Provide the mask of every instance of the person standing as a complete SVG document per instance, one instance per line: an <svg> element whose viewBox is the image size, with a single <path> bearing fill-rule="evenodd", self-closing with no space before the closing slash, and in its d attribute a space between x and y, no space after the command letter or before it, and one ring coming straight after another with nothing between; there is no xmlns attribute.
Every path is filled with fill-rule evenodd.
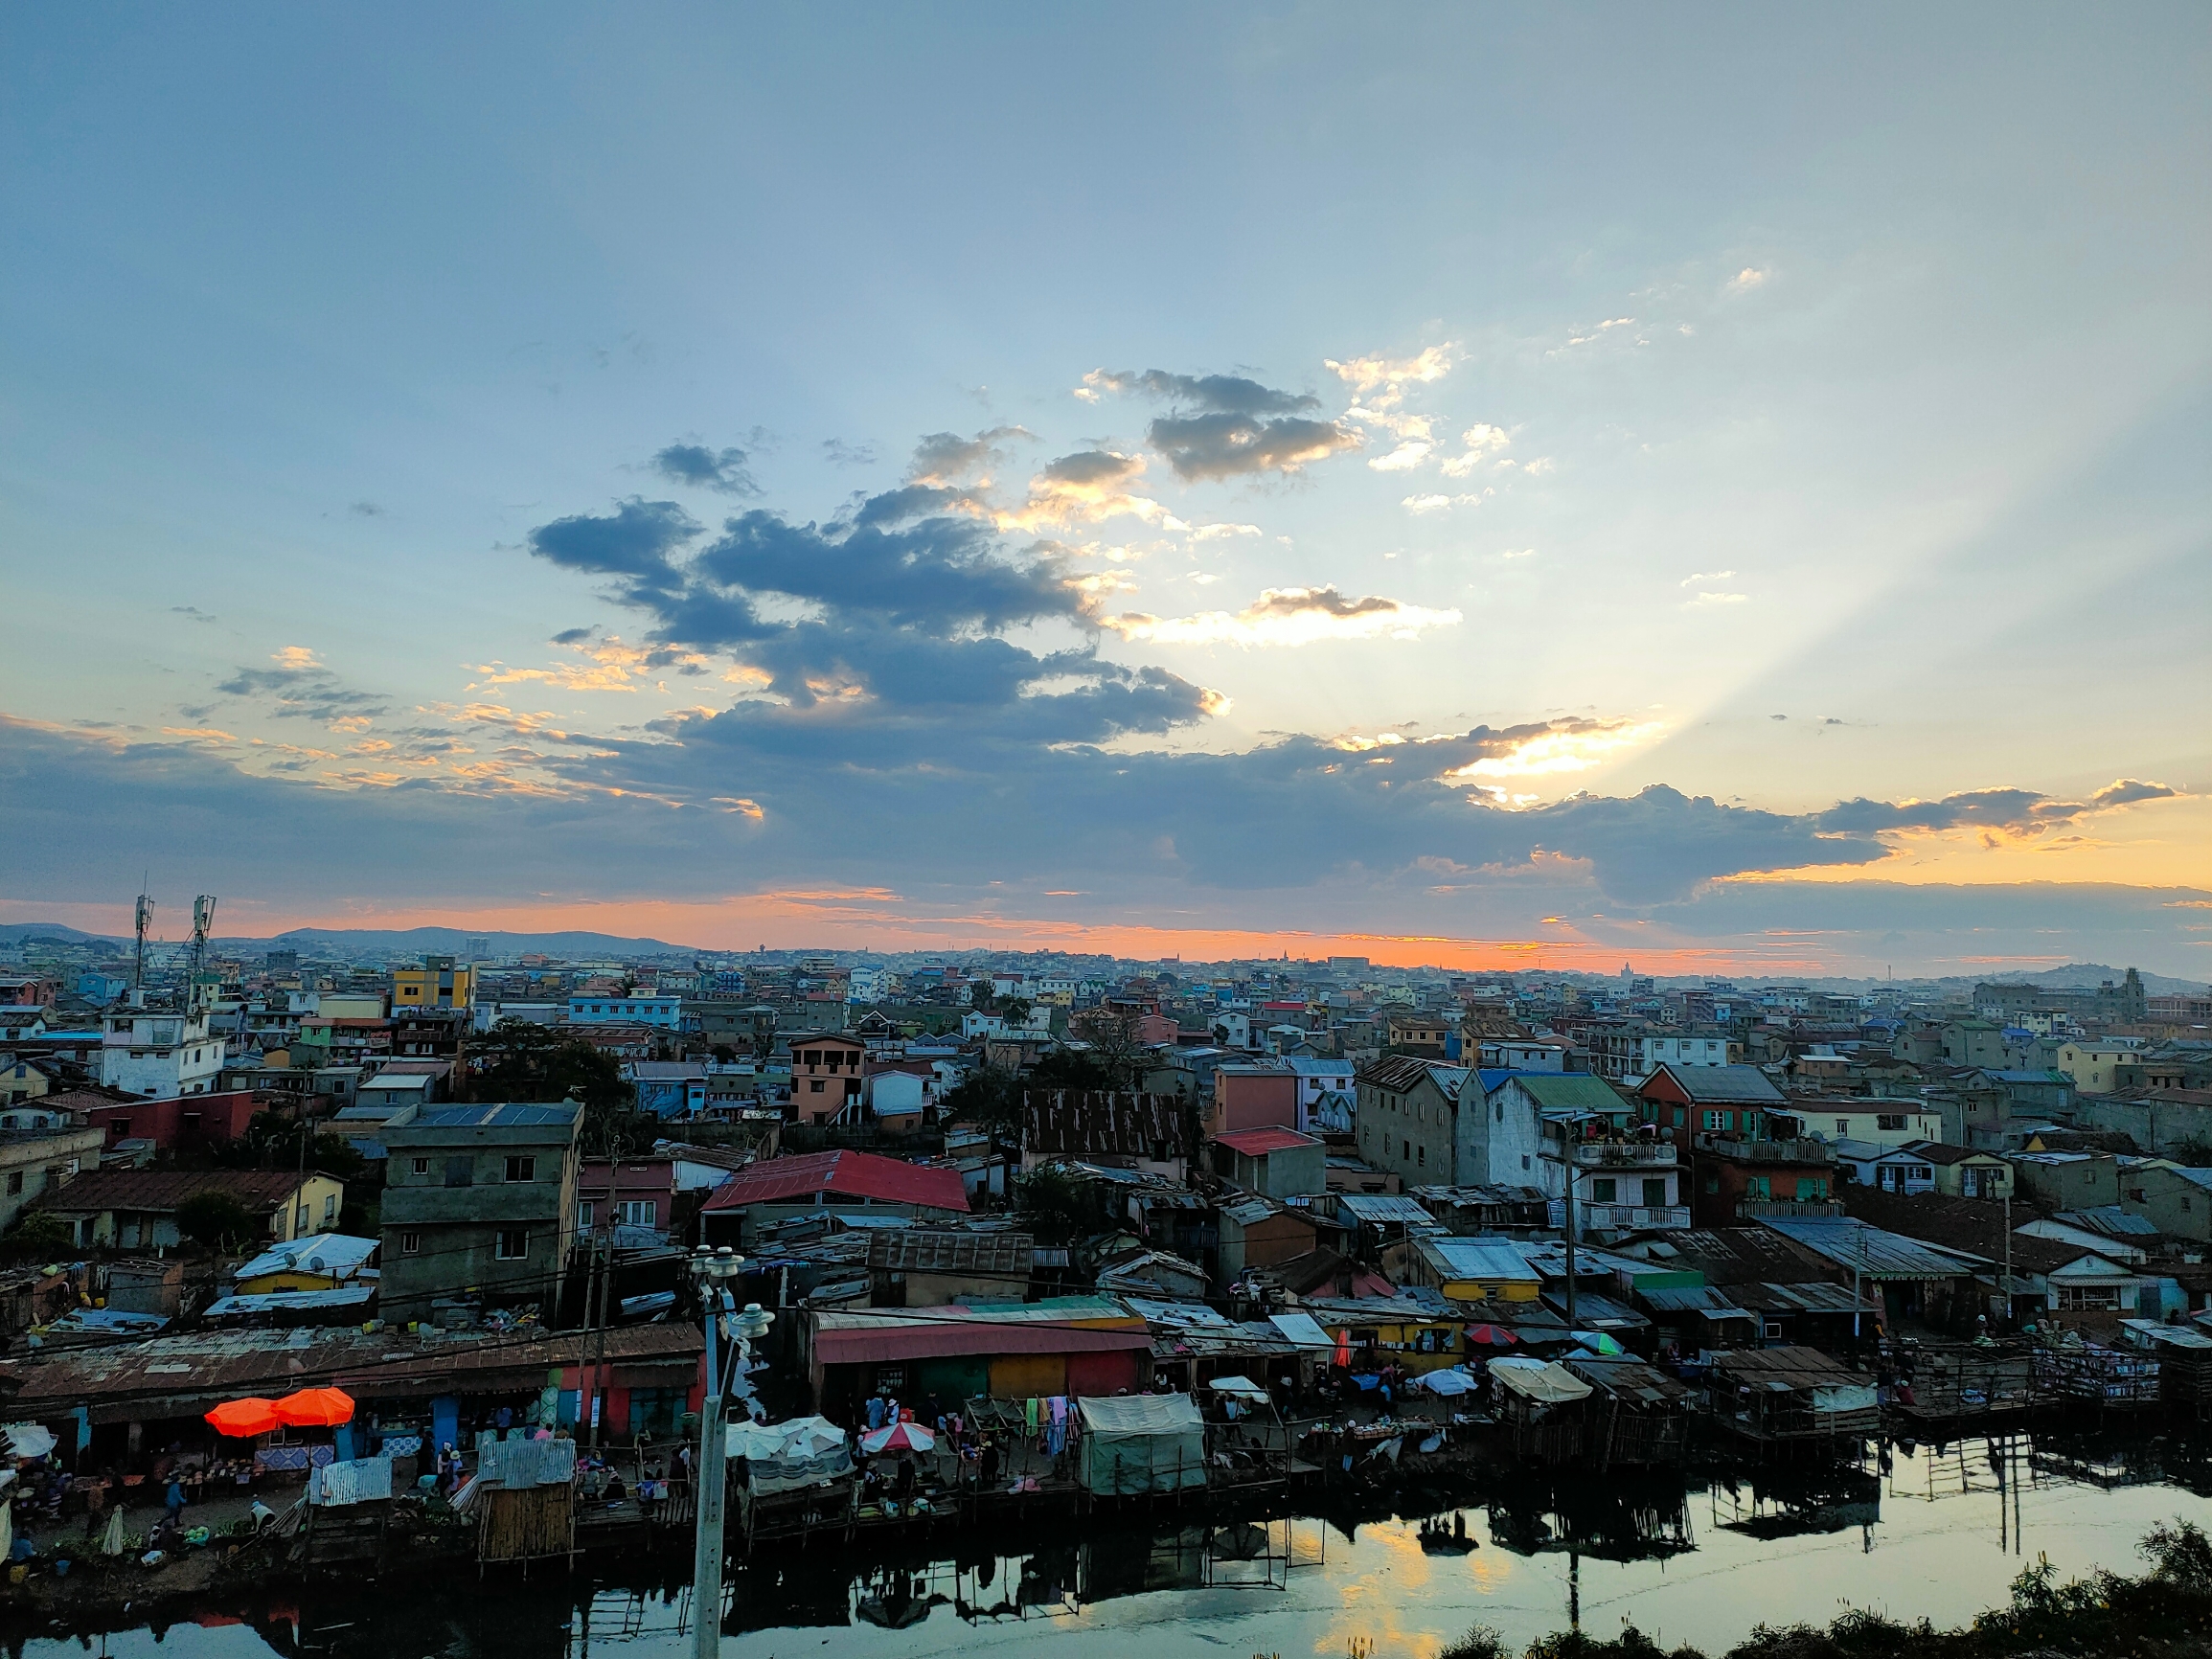
<svg viewBox="0 0 2212 1659"><path fill-rule="evenodd" d="M167 1489L167 1518L172 1527L180 1527L182 1515L186 1507L185 1493L180 1479L172 1473Z"/></svg>

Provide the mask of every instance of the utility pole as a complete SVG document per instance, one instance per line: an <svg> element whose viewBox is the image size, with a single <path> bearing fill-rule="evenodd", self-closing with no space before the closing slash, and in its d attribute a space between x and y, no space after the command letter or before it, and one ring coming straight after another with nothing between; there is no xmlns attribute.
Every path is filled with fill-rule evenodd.
<svg viewBox="0 0 2212 1659"><path fill-rule="evenodd" d="M2002 1286L2003 1329L2009 1331L2013 1316L2012 1286L2012 1230L2010 1224L2010 1169L2006 1173L2006 1190L2003 1195L2004 1254L2003 1261L2004 1281Z"/></svg>
<svg viewBox="0 0 2212 1659"><path fill-rule="evenodd" d="M723 1420L725 1381L723 1358L718 1351L718 1333L727 1339L731 1371L748 1362L751 1341L765 1333L773 1317L754 1303L733 1319L729 1286L744 1261L725 1246L716 1250L699 1249L691 1259L690 1269L702 1293L704 1305L705 1366L695 1545L694 1616L696 1659L718 1659L722 1610L727 1437Z"/></svg>
<svg viewBox="0 0 2212 1659"><path fill-rule="evenodd" d="M134 1003L138 1001L143 991L144 950L147 936L152 921L154 902L143 890L136 901L134 921L136 941L132 988Z"/></svg>
<svg viewBox="0 0 2212 1659"><path fill-rule="evenodd" d="M1576 1175L1575 1144L1566 1134L1567 1123L1562 1120L1562 1146L1564 1175L1564 1219L1566 1284L1566 1316L1571 1342L1577 1319L1575 1245L1576 1230L1574 1212L1574 1192Z"/></svg>

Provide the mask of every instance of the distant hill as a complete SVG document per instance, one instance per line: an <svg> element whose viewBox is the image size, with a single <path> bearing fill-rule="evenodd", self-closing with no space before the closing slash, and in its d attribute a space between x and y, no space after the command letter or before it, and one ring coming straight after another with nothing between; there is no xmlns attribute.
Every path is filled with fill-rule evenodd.
<svg viewBox="0 0 2212 1659"><path fill-rule="evenodd" d="M33 922L25 923L0 924L0 943L13 943L28 940L47 939L75 943L125 943L113 936L92 934L56 922Z"/></svg>
<svg viewBox="0 0 2212 1659"><path fill-rule="evenodd" d="M561 957L692 955L698 949L651 939L624 937L587 931L519 933L426 926L404 930L301 928L265 940L224 939L217 942L225 946L258 945L344 956L366 952L459 954L470 939L484 939L495 958L527 952Z"/></svg>
<svg viewBox="0 0 2212 1659"><path fill-rule="evenodd" d="M1975 983L2026 983L2052 989L2094 989L2105 982L2121 983L2127 969L2099 965L2075 964L2037 973L1991 975ZM2147 992L2154 994L2178 994L2201 991L2204 989L2204 982L2181 979L2137 970Z"/></svg>

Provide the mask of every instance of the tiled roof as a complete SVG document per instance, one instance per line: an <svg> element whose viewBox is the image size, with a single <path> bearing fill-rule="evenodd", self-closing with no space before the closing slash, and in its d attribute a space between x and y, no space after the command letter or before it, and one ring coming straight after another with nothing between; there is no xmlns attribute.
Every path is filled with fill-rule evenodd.
<svg viewBox="0 0 2212 1659"><path fill-rule="evenodd" d="M871 1269L906 1273L963 1273L1027 1281L1031 1270L1034 1242L1032 1234L1013 1232L968 1232L913 1228L874 1234L869 1239L867 1261Z"/></svg>
<svg viewBox="0 0 2212 1659"><path fill-rule="evenodd" d="M1681 1066L1669 1062L1662 1064L1653 1076L1664 1073L1697 1103L1736 1103L1781 1104L1786 1098L1760 1067L1745 1065L1708 1067Z"/></svg>
<svg viewBox="0 0 2212 1659"><path fill-rule="evenodd" d="M833 1199L861 1199L960 1212L969 1209L964 1184L958 1170L924 1167L875 1154L843 1149L757 1161L718 1187L703 1208L707 1211L725 1211L761 1203L786 1203L822 1193Z"/></svg>

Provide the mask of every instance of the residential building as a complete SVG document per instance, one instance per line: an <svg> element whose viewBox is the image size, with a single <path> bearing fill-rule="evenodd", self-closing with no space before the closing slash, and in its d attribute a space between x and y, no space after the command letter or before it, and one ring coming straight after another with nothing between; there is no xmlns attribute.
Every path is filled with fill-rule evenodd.
<svg viewBox="0 0 2212 1659"><path fill-rule="evenodd" d="M1385 1047L1398 1053L1418 1057L1442 1059L1447 1057L1448 1045L1458 1037L1458 1027L1436 1015L1406 1011L1391 1012L1387 1017L1385 1032Z"/></svg>
<svg viewBox="0 0 2212 1659"><path fill-rule="evenodd" d="M1355 1125L1359 1154L1370 1166L1399 1175L1405 1184L1476 1185L1491 1180L1489 1143L1481 1107L1482 1091L1472 1071L1409 1056L1391 1056L1376 1061L1357 1072ZM1462 1092L1469 1093L1471 1102L1463 1125L1461 1106ZM1534 1159L1533 1123L1530 1143L1522 1154Z"/></svg>
<svg viewBox="0 0 2212 1659"><path fill-rule="evenodd" d="M259 1295L285 1292L331 1290L360 1280L365 1273L374 1281L373 1264L380 1240L333 1233L318 1233L273 1246L235 1269L235 1295Z"/></svg>
<svg viewBox="0 0 2212 1659"><path fill-rule="evenodd" d="M1541 1141L1535 1180L1549 1198L1560 1198L1562 1227L1569 1182L1575 1198L1573 1222L1578 1237L1592 1230L1642 1230L1687 1227L1691 1216L1680 1190L1681 1171L1676 1145L1652 1127L1631 1134L1639 1110L1605 1079L1586 1074L1535 1074L1511 1077L1493 1098L1494 1115L1499 1106L1507 1123L1524 1109L1535 1116Z"/></svg>
<svg viewBox="0 0 2212 1659"><path fill-rule="evenodd" d="M1851 1096L1834 1097L1792 1096L1786 1104L1768 1109L1776 1136L1868 1143L1889 1148L1942 1139L1943 1114L1922 1100Z"/></svg>
<svg viewBox="0 0 2212 1659"><path fill-rule="evenodd" d="M1309 1133L1313 1125L1314 1113L1325 1096L1352 1097L1355 1087L1355 1067L1344 1057L1298 1055L1285 1060L1297 1079L1295 1128Z"/></svg>
<svg viewBox="0 0 2212 1659"><path fill-rule="evenodd" d="M125 1141L145 1141L163 1152L197 1150L232 1142L244 1134L263 1102L251 1090L241 1090L119 1102L89 1095L70 1097L88 1124L103 1132L105 1148L111 1150Z"/></svg>
<svg viewBox="0 0 2212 1659"><path fill-rule="evenodd" d="M1632 1087L1642 1082L1662 1065L1714 1067L1740 1063L1744 1057L1743 1045L1724 1032L1705 1029L1683 1032L1639 1024L1595 1027L1589 1034L1590 1069L1599 1076Z"/></svg>
<svg viewBox="0 0 2212 1659"><path fill-rule="evenodd" d="M1450 1302L1537 1303L1542 1284L1537 1269L1512 1241L1495 1238L1464 1238L1436 1235L1414 1235L1402 1246L1407 1283L1435 1289Z"/></svg>
<svg viewBox="0 0 2212 1659"><path fill-rule="evenodd" d="M1258 1195L1246 1194L1222 1201L1217 1216L1219 1234L1217 1270L1222 1284L1234 1284L1249 1271L1293 1261L1314 1250L1318 1231L1308 1214Z"/></svg>
<svg viewBox="0 0 2212 1659"><path fill-rule="evenodd" d="M1286 1128L1271 1126L1227 1132L1214 1138L1216 1173L1246 1192L1278 1200L1315 1196L1328 1190L1326 1148L1321 1141Z"/></svg>
<svg viewBox="0 0 2212 1659"><path fill-rule="evenodd" d="M863 1100L866 1049L862 1039L831 1032L793 1034L791 1043L793 1116L802 1124L826 1124L858 1112Z"/></svg>
<svg viewBox="0 0 2212 1659"><path fill-rule="evenodd" d="M705 1108L708 1095L708 1062L701 1060L661 1061L643 1060L630 1062L622 1067L624 1077L632 1083L638 1109L658 1118L694 1116Z"/></svg>
<svg viewBox="0 0 2212 1659"><path fill-rule="evenodd" d="M700 1213L702 1243L750 1248L763 1228L795 1216L830 1214L872 1219L890 1216L947 1219L969 1213L968 1195L959 1169L919 1165L865 1152L839 1150L758 1160L716 1187Z"/></svg>
<svg viewBox="0 0 2212 1659"><path fill-rule="evenodd" d="M579 1171L577 1225L581 1233L611 1232L618 1243L631 1245L668 1242L675 1218L675 1161L672 1156L616 1162L586 1160Z"/></svg>
<svg viewBox="0 0 2212 1659"><path fill-rule="evenodd" d="M30 1060L17 1057L0 1056L0 1104L13 1103L46 1095L52 1086L52 1080L47 1072Z"/></svg>
<svg viewBox="0 0 2212 1659"><path fill-rule="evenodd" d="M1717 1134L1756 1138L1767 1135L1766 1112L1787 1104L1783 1094L1760 1068L1745 1065L1710 1067L1663 1063L1637 1088L1647 1121L1653 1122L1676 1141L1677 1149L1687 1154L1697 1134Z"/></svg>
<svg viewBox="0 0 2212 1659"><path fill-rule="evenodd" d="M0 1131L0 1233L11 1226L26 1208L60 1190L85 1170L98 1169L103 1137L98 1128L61 1124Z"/></svg>
<svg viewBox="0 0 2212 1659"><path fill-rule="evenodd" d="M1041 1163L1071 1160L1156 1175L1180 1184L1189 1177L1193 1150L1190 1112L1181 1097L1166 1094L1030 1089L1024 1093L1019 1125L1022 1172L1030 1172Z"/></svg>
<svg viewBox="0 0 2212 1659"><path fill-rule="evenodd" d="M1208 1133L1217 1136L1224 1132L1269 1126L1295 1129L1300 1121L1304 1078L1286 1061L1260 1064L1225 1064L1215 1067Z"/></svg>
<svg viewBox="0 0 2212 1659"><path fill-rule="evenodd" d="M550 1314L576 1229L582 1105L563 1102L443 1104L404 1108L382 1125L387 1182L381 1206L382 1316L399 1325L430 1318L437 1301L465 1300L490 1306L538 1305Z"/></svg>
<svg viewBox="0 0 2212 1659"><path fill-rule="evenodd" d="M224 1039L211 1034L208 1009L196 1007L181 1011L157 1011L129 1007L103 1015L100 1080L103 1086L144 1097L166 1098L214 1091L225 1057Z"/></svg>
<svg viewBox="0 0 2212 1659"><path fill-rule="evenodd" d="M1934 1190L1945 1196L2002 1200L2016 1196L2013 1168L2005 1158L1991 1152L1930 1141L1908 1142L1900 1149L1926 1161L1931 1167Z"/></svg>
<svg viewBox="0 0 2212 1659"><path fill-rule="evenodd" d="M2056 1068L2072 1079L2079 1093L2101 1095L2112 1093L2118 1085L2116 1074L2121 1067L2140 1059L2142 1045L2134 1039L2082 1039L2066 1042L2060 1050Z"/></svg>
<svg viewBox="0 0 2212 1659"><path fill-rule="evenodd" d="M673 1032L680 1028L683 998L673 995L669 996L609 993L595 995L573 995L568 1002L567 1022L575 1025L633 1024Z"/></svg>
<svg viewBox="0 0 2212 1659"><path fill-rule="evenodd" d="M176 1213L187 1200L204 1193L220 1193L235 1199L254 1220L256 1239L282 1242L335 1228L343 1207L344 1183L320 1172L244 1170L168 1170L94 1169L40 1197L36 1207L56 1216L69 1228L76 1246L130 1249L173 1248L182 1241Z"/></svg>
<svg viewBox="0 0 2212 1659"><path fill-rule="evenodd" d="M2119 1205L2122 1197L2120 1161L2112 1152L2033 1150L2009 1155L2018 1184L2041 1201L2062 1211L2081 1211Z"/></svg>
<svg viewBox="0 0 2212 1659"><path fill-rule="evenodd" d="M398 969L393 972L392 1011L396 1015L403 1010L444 1009L448 1010L469 1010L473 1000L473 966L458 965L453 956L424 956L422 967Z"/></svg>
<svg viewBox="0 0 2212 1659"><path fill-rule="evenodd" d="M1834 1216L1836 1174L1835 1152L1828 1143L1808 1139L1777 1139L1763 1133L1722 1132L1697 1134L1692 1158L1692 1209L1694 1224L1700 1228L1724 1228L1749 1221Z"/></svg>
<svg viewBox="0 0 2212 1659"><path fill-rule="evenodd" d="M354 1105L381 1107L391 1115L405 1107L437 1104L442 1097L442 1079L434 1075L400 1071L387 1066L357 1084L353 1101Z"/></svg>
<svg viewBox="0 0 2212 1659"><path fill-rule="evenodd" d="M2148 1160L2128 1165L2120 1173L2120 1202L2128 1213L2148 1218L2167 1239L2200 1244L2212 1243L2212 1169L2187 1167L2160 1160Z"/></svg>

